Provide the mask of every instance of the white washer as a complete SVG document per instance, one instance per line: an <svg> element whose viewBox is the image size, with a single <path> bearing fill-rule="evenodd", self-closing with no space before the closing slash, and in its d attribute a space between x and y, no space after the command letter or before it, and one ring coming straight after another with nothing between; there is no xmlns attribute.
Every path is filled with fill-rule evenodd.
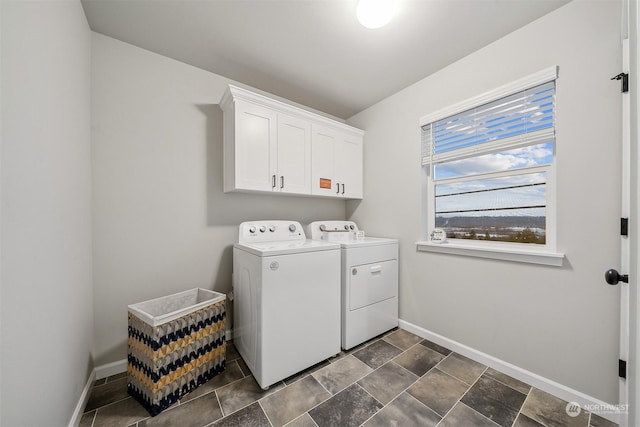
<svg viewBox="0 0 640 427"><path fill-rule="evenodd" d="M343 349L349 349L380 334L398 326L398 240L384 238L362 237L356 224L351 221L317 221L308 225L308 233L313 240L325 242L338 242L341 246L341 290L342 294L341 313L341 344Z"/></svg>
<svg viewBox="0 0 640 427"><path fill-rule="evenodd" d="M246 221L239 226L239 238L233 249L234 329L234 343L259 385L264 389L288 377L340 352L340 244L307 240L303 229L297 221Z"/></svg>

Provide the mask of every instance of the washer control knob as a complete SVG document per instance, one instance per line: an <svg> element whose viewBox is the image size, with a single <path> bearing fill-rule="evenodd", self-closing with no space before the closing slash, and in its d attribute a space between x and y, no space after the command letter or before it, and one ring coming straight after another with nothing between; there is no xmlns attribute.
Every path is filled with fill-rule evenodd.
<svg viewBox="0 0 640 427"><path fill-rule="evenodd" d="M269 231L271 232L275 232L276 228L275 225L270 225L269 227Z"/></svg>
<svg viewBox="0 0 640 427"><path fill-rule="evenodd" d="M349 230L349 226L348 225L344 225L344 229L347 230Z"/></svg>
<svg viewBox="0 0 640 427"><path fill-rule="evenodd" d="M354 226L353 225L349 225L350 230L354 230Z"/></svg>
<svg viewBox="0 0 640 427"><path fill-rule="evenodd" d="M289 227L289 231L291 232L295 232L296 230L296 225L294 224L290 224Z"/></svg>
<svg viewBox="0 0 640 427"><path fill-rule="evenodd" d="M266 231L266 226L262 225L263 226L260 226L259 230L262 234L263 233Z"/></svg>
<svg viewBox="0 0 640 427"><path fill-rule="evenodd" d="M256 231L256 227L254 226L250 226L249 228L249 232L252 234L254 234Z"/></svg>
<svg viewBox="0 0 640 427"><path fill-rule="evenodd" d="M326 226L323 224L322 223L319 227L320 231L324 232L326 230Z"/></svg>

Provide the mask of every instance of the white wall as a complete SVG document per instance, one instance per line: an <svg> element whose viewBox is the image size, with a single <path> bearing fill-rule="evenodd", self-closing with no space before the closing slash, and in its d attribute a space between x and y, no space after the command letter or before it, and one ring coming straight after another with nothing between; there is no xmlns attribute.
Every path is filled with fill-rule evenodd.
<svg viewBox="0 0 640 427"><path fill-rule="evenodd" d="M218 104L230 80L98 34L93 34L92 133L94 220L95 340L96 365L126 359L127 305L194 287L203 287L226 293L231 290L232 248L240 221L263 219L294 219L303 223L319 219L345 219L345 202L323 199L229 193L222 193L222 113Z"/></svg>
<svg viewBox="0 0 640 427"><path fill-rule="evenodd" d="M400 238L400 318L606 402L617 402L617 383L619 288L604 284L603 271L619 266L620 166L620 84L609 80L621 70L619 1L575 1L398 93L348 120L350 124L365 129L365 200L347 203L347 214L369 234ZM553 65L560 66L557 87L558 248L567 255L562 268L417 252L414 242L421 239L421 196L420 141L418 120L422 116Z"/></svg>
<svg viewBox="0 0 640 427"><path fill-rule="evenodd" d="M91 35L80 1L8 1L2 0L1 43L2 62L1 79L2 90L1 241L2 264L1 279L1 387L2 392L0 424L6 426L67 425L93 367L91 358L93 327L91 216L90 123L90 59Z"/></svg>

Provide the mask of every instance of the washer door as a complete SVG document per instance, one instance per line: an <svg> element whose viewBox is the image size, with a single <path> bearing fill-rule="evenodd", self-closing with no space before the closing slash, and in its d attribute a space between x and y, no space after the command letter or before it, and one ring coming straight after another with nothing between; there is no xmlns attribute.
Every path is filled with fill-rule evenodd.
<svg viewBox="0 0 640 427"><path fill-rule="evenodd" d="M349 293L350 297L349 310L355 310L397 296L398 279L397 260L390 260L381 262L350 267L349 275L350 289Z"/></svg>

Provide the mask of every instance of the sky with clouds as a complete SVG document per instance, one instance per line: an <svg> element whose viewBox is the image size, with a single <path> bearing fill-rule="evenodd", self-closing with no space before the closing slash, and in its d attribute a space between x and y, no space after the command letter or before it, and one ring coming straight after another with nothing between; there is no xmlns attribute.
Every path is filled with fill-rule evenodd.
<svg viewBox="0 0 640 427"><path fill-rule="evenodd" d="M473 179L438 184L438 180L468 176L490 172L517 170L530 167L550 164L553 156L553 143L546 143L533 146L454 161L435 165L436 191L436 212L447 212L465 210L479 210L475 212L466 212L443 214L447 216L537 216L544 215L544 209L492 210L496 209L535 206L544 206L546 202L546 174L542 172L531 173L525 170L520 173L505 177L484 179Z"/></svg>

